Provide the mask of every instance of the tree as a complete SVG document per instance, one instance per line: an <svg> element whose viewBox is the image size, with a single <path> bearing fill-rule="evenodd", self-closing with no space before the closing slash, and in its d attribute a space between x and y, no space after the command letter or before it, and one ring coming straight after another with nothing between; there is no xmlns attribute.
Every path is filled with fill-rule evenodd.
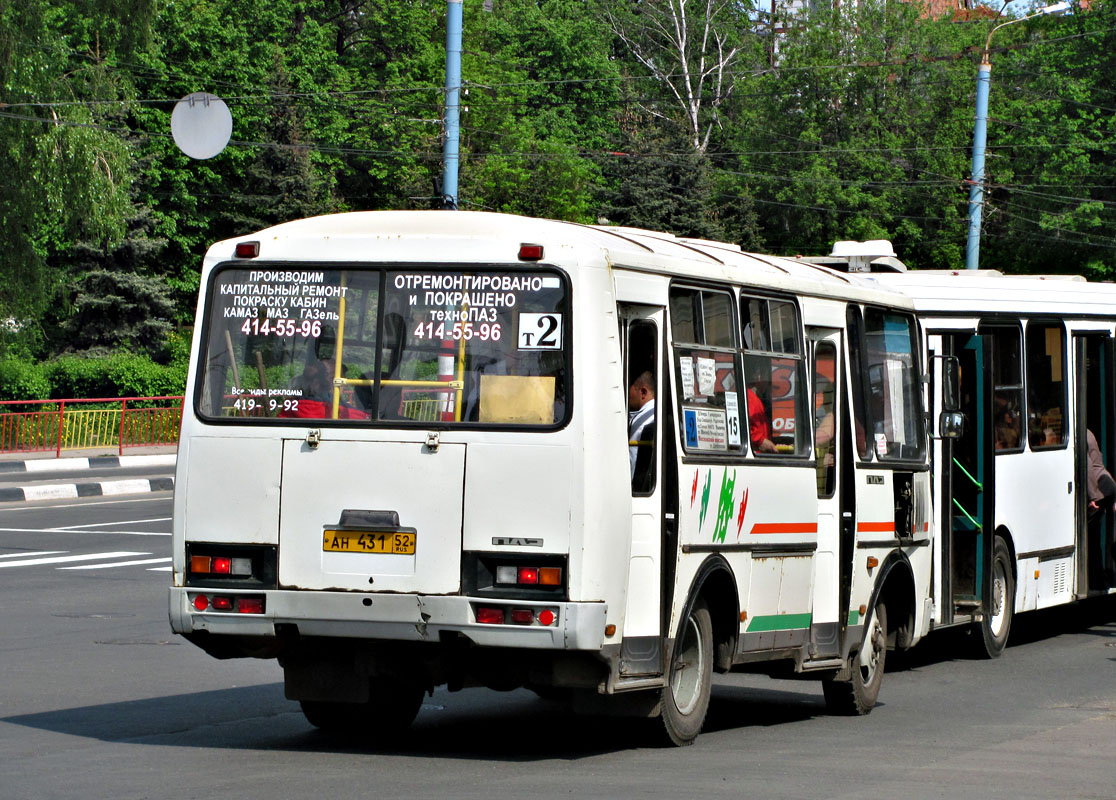
<svg viewBox="0 0 1116 800"><path fill-rule="evenodd" d="M631 114L624 121L624 152L617 153L605 170L615 188L602 192L602 212L609 223L669 232L680 236L721 240L728 238L726 231L716 215L718 207L713 198L713 186L707 160L687 146L688 131L671 129L643 116Z"/></svg>
<svg viewBox="0 0 1116 800"><path fill-rule="evenodd" d="M975 73L965 53L981 34L971 27L923 18L917 5L866 0L860 4L813 11L803 24L789 25L779 41L776 68L743 83L725 115L732 127L721 139L715 162L727 180L734 177L762 211L764 247L784 255L825 253L836 239L892 238L900 255L912 265L943 266L958 264L964 241L965 211L964 176L968 168L972 126L971 97Z"/></svg>
<svg viewBox="0 0 1116 800"><path fill-rule="evenodd" d="M656 118L683 120L693 149L701 154L705 152L714 130L722 124L720 111L736 87L736 70L755 65L762 50L758 39L752 35L751 4L724 0L604 0L596 4L598 13L621 43L627 54L667 92L667 102L640 102L644 112Z"/></svg>
<svg viewBox="0 0 1116 800"><path fill-rule="evenodd" d="M120 121L119 108L132 92L128 80L113 68L116 55L131 53L145 41L152 5L144 0L110 0L97 4L76 3L63 6L44 0L10 0L0 7L0 136L0 221L0 275L0 315L36 321L59 278L46 269L47 256L64 249L76 235L110 244L120 239L131 208L129 193L131 179L129 147L116 129ZM22 325L28 332L38 327L32 323Z"/></svg>
<svg viewBox="0 0 1116 800"><path fill-rule="evenodd" d="M1113 112L1113 99L1116 95L1116 5L1110 0L1064 18L1034 20L1003 29L994 42L986 175L990 190L986 198L981 249L981 265L1006 271L1084 273L1095 280L1116 278L1116 157L1111 144L1116 138L1116 116Z"/></svg>
<svg viewBox="0 0 1116 800"><path fill-rule="evenodd" d="M464 67L469 93L464 101L469 110L463 115L461 194L463 206L588 222L595 219L594 191L602 176L597 161L603 151L615 149L616 127L613 114L616 104L618 71L609 58L611 40L577 0L494 0L489 11L479 5L466 10Z"/></svg>

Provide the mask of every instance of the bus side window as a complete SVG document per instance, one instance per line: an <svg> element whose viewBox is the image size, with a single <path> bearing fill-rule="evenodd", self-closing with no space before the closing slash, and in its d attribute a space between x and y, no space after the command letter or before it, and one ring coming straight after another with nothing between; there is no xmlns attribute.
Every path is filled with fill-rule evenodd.
<svg viewBox="0 0 1116 800"><path fill-rule="evenodd" d="M1026 348L1028 437L1031 448L1036 449L1065 446L1067 441L1066 426L1066 383L1063 370L1066 337L1065 328L1058 322L1029 322L1026 331Z"/></svg>
<svg viewBox="0 0 1116 800"><path fill-rule="evenodd" d="M743 359L747 389L749 436L753 451L758 454L792 456L805 454L809 439L809 430L802 424L806 418L806 397L804 391L806 373L797 308L792 302L773 298L741 296L744 354Z"/></svg>

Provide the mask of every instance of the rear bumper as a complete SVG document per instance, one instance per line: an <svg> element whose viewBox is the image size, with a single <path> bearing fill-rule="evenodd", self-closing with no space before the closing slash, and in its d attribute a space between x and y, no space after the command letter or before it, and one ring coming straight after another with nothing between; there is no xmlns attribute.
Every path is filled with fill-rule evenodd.
<svg viewBox="0 0 1116 800"><path fill-rule="evenodd" d="M172 631L183 634L205 631L213 635L276 637L276 625L295 625L302 636L311 636L422 642L438 642L442 633L461 634L480 646L562 650L598 651L603 647L607 606L603 603L498 601L471 597L286 590L250 591L171 587L169 591L169 614ZM551 609L558 619L552 626L476 623L476 606ZM194 609L193 600L197 594L244 595L265 596L264 614L248 614Z"/></svg>

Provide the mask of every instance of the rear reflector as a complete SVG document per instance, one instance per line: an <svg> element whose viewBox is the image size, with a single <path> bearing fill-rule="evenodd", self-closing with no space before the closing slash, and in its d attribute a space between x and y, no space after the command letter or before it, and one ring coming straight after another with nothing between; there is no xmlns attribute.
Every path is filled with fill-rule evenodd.
<svg viewBox="0 0 1116 800"><path fill-rule="evenodd" d="M262 614L264 611L264 601L262 597L247 597L243 596L238 598L237 603L237 612L241 613L256 614Z"/></svg>
<svg viewBox="0 0 1116 800"><path fill-rule="evenodd" d="M233 605L233 601L231 597L223 596L214 596L212 599L212 609L220 611L227 611L232 609Z"/></svg>
<svg viewBox="0 0 1116 800"><path fill-rule="evenodd" d="M541 625L546 626L552 625L556 620L556 615L548 609L545 609L538 614L538 620Z"/></svg>
<svg viewBox="0 0 1116 800"><path fill-rule="evenodd" d="M194 598L193 605L197 611L206 611L209 605L208 597L204 595L199 595Z"/></svg>
<svg viewBox="0 0 1116 800"><path fill-rule="evenodd" d="M503 624L505 615L503 609L482 607L477 609L477 622L483 624Z"/></svg>
<svg viewBox="0 0 1116 800"><path fill-rule="evenodd" d="M530 609L513 609L511 612L511 622L515 624L531 624L534 620L534 612Z"/></svg>

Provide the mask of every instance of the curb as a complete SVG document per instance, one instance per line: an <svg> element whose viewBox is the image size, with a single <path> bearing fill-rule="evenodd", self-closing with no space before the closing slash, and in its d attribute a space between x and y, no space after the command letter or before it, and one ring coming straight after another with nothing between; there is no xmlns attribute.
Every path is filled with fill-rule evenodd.
<svg viewBox="0 0 1116 800"><path fill-rule="evenodd" d="M45 485L41 486L0 488L0 502L58 499L101 496L111 496L173 490L174 484L174 477L79 483Z"/></svg>
<svg viewBox="0 0 1116 800"><path fill-rule="evenodd" d="M43 458L18 461L0 461L0 474L19 473L39 473L98 468L166 466L174 466L177 454L162 454L160 455L104 456L61 458L49 459Z"/></svg>
<svg viewBox="0 0 1116 800"><path fill-rule="evenodd" d="M167 476L147 479L128 479L40 485L17 487L0 487L0 502L14 502L124 495L174 490L174 477ZM36 459L17 461L0 461L0 475L24 474L29 477L48 473L87 469L173 466L177 459L177 453L167 454L123 456L99 456L74 458Z"/></svg>

